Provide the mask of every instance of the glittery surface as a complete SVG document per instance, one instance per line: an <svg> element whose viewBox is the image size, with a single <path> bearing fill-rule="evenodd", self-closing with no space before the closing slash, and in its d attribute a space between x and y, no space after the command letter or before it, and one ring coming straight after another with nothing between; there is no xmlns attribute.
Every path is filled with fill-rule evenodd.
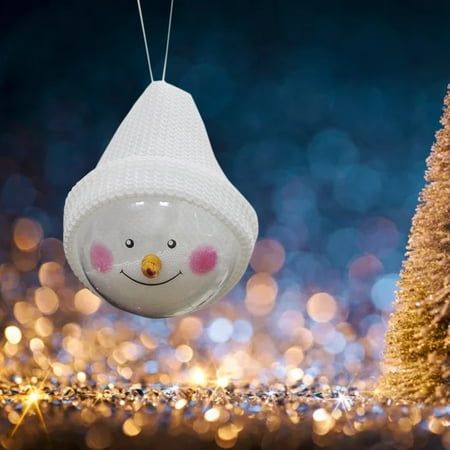
<svg viewBox="0 0 450 450"><path fill-rule="evenodd" d="M205 386L162 385L144 386L137 384L125 387L112 384L101 388L81 383L70 386L61 386L51 380L40 382L34 380L30 383L2 383L0 401L4 407L4 414L14 425L9 435L1 442L8 448L48 448L51 444L69 445L65 448L140 448L151 443L152 448L165 448L169 444L178 446L190 443L199 448L271 448L277 444L290 448L392 448L411 448L413 444L420 444L421 448L447 448L450 443L450 410L446 408L426 408L415 406L380 405L351 388L322 385L306 386L302 384L288 387L279 383L268 386L243 386L220 384ZM34 426L22 426L22 420L26 420Z"/></svg>

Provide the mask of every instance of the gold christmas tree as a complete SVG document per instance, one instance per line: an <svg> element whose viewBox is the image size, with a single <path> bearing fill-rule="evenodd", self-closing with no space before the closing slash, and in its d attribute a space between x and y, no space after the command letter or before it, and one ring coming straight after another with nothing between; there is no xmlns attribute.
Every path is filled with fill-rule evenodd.
<svg viewBox="0 0 450 450"><path fill-rule="evenodd" d="M450 318L450 85L441 120L442 128L436 133L436 139L427 162L426 185L421 192L417 209L413 220L408 243L406 256L398 285L394 309L389 321L383 365L386 373L381 377L377 390L382 397L400 401L434 403L448 403L450 399L450 336L449 332Z"/></svg>

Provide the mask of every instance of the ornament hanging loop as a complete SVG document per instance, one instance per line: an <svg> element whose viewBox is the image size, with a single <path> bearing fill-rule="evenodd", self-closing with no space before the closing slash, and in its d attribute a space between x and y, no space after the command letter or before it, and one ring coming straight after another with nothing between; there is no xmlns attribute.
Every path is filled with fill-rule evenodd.
<svg viewBox="0 0 450 450"><path fill-rule="evenodd" d="M150 78L151 82L155 81L154 80L151 62L149 51L148 44L143 16L140 0L137 0L137 3L140 20L144 43L147 61L149 70ZM173 9L174 0L171 0L170 7L169 19L168 23L166 43L165 53L163 66L162 77L162 81L165 81L168 57L169 45L170 40Z"/></svg>

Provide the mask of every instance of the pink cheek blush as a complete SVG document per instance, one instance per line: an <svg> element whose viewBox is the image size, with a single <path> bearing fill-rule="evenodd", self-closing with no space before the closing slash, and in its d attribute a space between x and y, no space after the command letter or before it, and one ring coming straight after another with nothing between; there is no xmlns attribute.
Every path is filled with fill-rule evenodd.
<svg viewBox="0 0 450 450"><path fill-rule="evenodd" d="M203 246L199 247L192 252L190 256L190 268L193 273L198 274L205 274L209 272L214 269L217 263L217 252L213 247L209 246Z"/></svg>
<svg viewBox="0 0 450 450"><path fill-rule="evenodd" d="M102 244L98 243L94 243L91 247L90 252L90 258L92 267L98 272L104 273L110 271L112 267L113 263L113 257L112 253L109 248Z"/></svg>

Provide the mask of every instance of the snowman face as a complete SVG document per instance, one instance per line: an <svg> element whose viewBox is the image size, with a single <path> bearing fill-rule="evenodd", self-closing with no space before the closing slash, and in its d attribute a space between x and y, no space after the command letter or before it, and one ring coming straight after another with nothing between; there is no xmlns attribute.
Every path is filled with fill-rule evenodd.
<svg viewBox="0 0 450 450"><path fill-rule="evenodd" d="M179 199L146 198L142 199L122 199L98 209L84 222L77 237L77 246L83 271L93 291L117 307L133 313L150 317L165 317L193 311L216 299L219 291L230 275L239 256L239 245L231 231L214 216L199 207Z"/></svg>

